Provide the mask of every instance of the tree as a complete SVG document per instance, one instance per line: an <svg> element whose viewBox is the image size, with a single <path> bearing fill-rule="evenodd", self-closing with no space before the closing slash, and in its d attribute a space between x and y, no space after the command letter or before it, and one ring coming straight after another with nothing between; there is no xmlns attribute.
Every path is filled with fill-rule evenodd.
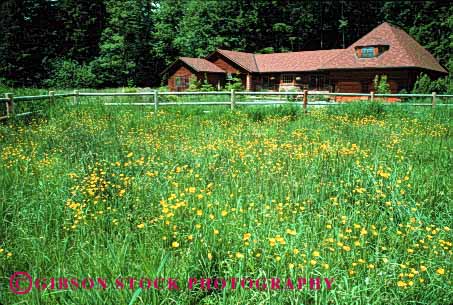
<svg viewBox="0 0 453 305"><path fill-rule="evenodd" d="M57 40L58 24L53 18L56 14L56 5L54 1L46 0L7 0L2 2L0 9L2 16L0 20L0 77L4 77L13 81L16 85L27 86L37 84L46 77L46 72L45 67L48 60L56 54L57 47L55 41Z"/></svg>
<svg viewBox="0 0 453 305"><path fill-rule="evenodd" d="M94 70L101 82L102 86L116 86L143 85L147 83L147 79L151 56L151 46L152 20L151 16L153 7L151 0L129 0L123 1L107 0L106 5L108 17L107 24L102 33L100 45L100 56L94 61Z"/></svg>
<svg viewBox="0 0 453 305"><path fill-rule="evenodd" d="M99 46L102 32L105 26L106 18L106 8L103 0L80 1L74 0L61 0L57 2L57 19L62 26L61 33L59 37L59 58L61 55L81 63L87 63L94 59L99 53Z"/></svg>

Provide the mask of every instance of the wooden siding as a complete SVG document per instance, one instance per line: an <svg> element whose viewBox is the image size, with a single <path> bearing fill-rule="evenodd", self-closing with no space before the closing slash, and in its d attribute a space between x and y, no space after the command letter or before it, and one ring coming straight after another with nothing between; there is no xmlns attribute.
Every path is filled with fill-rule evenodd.
<svg viewBox="0 0 453 305"><path fill-rule="evenodd" d="M337 81L335 88L337 89L334 91L339 92L358 93L362 92L362 86L360 82L350 81L339 81L338 83Z"/></svg>
<svg viewBox="0 0 453 305"><path fill-rule="evenodd" d="M240 66L235 63L222 55L218 53L217 53L208 59L223 70L227 72L226 73L230 73L234 76L240 78L242 82L244 88L246 88L246 76L249 72L244 69ZM255 87L255 83L254 78L256 78L252 76L252 89L256 88ZM227 75L225 74L225 80L221 80L221 85L224 86L226 81L226 77Z"/></svg>
<svg viewBox="0 0 453 305"><path fill-rule="evenodd" d="M176 88L176 77L181 77L181 76L189 78L195 76L198 81L203 82L206 76L208 82L216 89L218 89L219 84L222 88L225 84L225 74L219 73L199 72L195 72L183 65L177 69L168 79L168 87L170 91L181 91L181 88Z"/></svg>
<svg viewBox="0 0 453 305"><path fill-rule="evenodd" d="M329 77L332 83L335 87L335 92L369 93L369 91L375 91L373 81L376 75L387 75L388 81L390 85L391 93L397 93L403 89L410 90L413 84L411 73L407 70L393 69L382 69L378 70L374 69L369 69L365 70L354 70L348 71L344 70L340 71L329 71Z"/></svg>
<svg viewBox="0 0 453 305"><path fill-rule="evenodd" d="M190 78L192 75L196 75L193 72L186 67L184 66L180 66L168 79L168 86L170 91L177 91L176 84L176 77L183 76Z"/></svg>
<svg viewBox="0 0 453 305"><path fill-rule="evenodd" d="M234 73L232 74L243 72L241 71L230 63L225 60L222 58L218 58L214 60L213 63L228 73Z"/></svg>

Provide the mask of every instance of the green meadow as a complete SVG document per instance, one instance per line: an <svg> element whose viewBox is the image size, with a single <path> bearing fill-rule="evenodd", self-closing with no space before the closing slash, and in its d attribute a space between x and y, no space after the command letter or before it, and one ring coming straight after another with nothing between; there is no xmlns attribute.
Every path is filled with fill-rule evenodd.
<svg viewBox="0 0 453 305"><path fill-rule="evenodd" d="M298 107L238 107L233 112L227 107L161 107L156 115L151 107L108 107L98 103L74 105L60 101L34 116L7 120L0 125L0 304L368 304L451 304L453 297L452 223L453 147L453 109L360 103L309 109L307 115ZM19 271L28 272L34 281L28 294L16 295L10 287L11 275ZM270 281L261 280L259 289L246 285L231 289L232 279L282 279L281 285L272 287ZM156 287L140 286L140 279L176 278L180 290L168 289L164 281ZM229 283L224 289L201 287L201 278L224 279ZM51 278L79 279L78 286L70 282L67 289L51 285ZM107 280L106 287L83 288L81 282L88 278ZM309 278L322 278L319 290L309 286ZM12 288L26 288L29 280L24 280ZM308 283L299 289L297 278L305 278ZM123 279L124 287L115 286L117 278ZM199 281L188 287L189 277ZM325 278L332 280L331 287L326 286ZM295 287L285 284L292 278Z"/></svg>

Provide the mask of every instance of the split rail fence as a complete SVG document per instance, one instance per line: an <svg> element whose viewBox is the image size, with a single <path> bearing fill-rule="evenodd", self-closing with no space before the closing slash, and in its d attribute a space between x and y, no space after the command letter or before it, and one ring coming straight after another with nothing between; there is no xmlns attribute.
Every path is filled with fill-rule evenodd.
<svg viewBox="0 0 453 305"><path fill-rule="evenodd" d="M111 106L153 106L156 113L159 107L171 106L194 105L229 105L232 110L236 107L242 105L300 105L306 113L308 106L329 106L347 104L336 102L308 102L308 98L317 96L326 97L358 97L361 99L366 98L371 102L384 98L429 98L432 103L417 103L399 102L387 103L394 105L423 106L428 106L434 108L438 106L452 106L453 104L449 103L438 103L438 100L445 98L453 98L453 94L436 94L436 91L429 94L377 94L373 92L367 93L333 93L311 92L305 90L302 92L270 92L230 91L192 92L162 92L156 91L132 93L98 93L80 92L76 90L72 93L58 94L53 91L49 91L48 95L30 96L20 96L16 97L10 93L6 93L4 98L0 98L0 103L6 103L6 115L0 116L0 120L6 119L16 116L25 116L34 112L15 113L15 104L19 102L35 101L40 100L48 100L50 104L54 104L57 98L72 98L72 105L78 105L82 97L129 97L133 96L138 97L152 97L152 102L128 103L124 102L120 103L104 103L104 105ZM159 97L170 96L229 96L229 101L200 102L170 102L166 101L162 102ZM262 96L282 96L293 99L295 101L283 100L247 101L239 98L240 96L252 98Z"/></svg>

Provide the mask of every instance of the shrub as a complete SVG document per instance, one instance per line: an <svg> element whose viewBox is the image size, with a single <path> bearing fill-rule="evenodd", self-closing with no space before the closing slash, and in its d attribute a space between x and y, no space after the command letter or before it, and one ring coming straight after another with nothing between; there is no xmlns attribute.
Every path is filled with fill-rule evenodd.
<svg viewBox="0 0 453 305"><path fill-rule="evenodd" d="M131 87L124 87L123 89L123 93L134 93L138 92L137 88Z"/></svg>
<svg viewBox="0 0 453 305"><path fill-rule="evenodd" d="M299 96L295 95L287 95L286 97L288 102L295 102L297 101L297 97ZM287 92L295 92L299 91L295 88L292 88L286 91Z"/></svg>
<svg viewBox="0 0 453 305"><path fill-rule="evenodd" d="M189 85L187 91L198 91L200 87L200 83L197 79L196 76L192 75L191 75L189 79Z"/></svg>
<svg viewBox="0 0 453 305"><path fill-rule="evenodd" d="M79 64L76 60L71 60L58 58L51 61L50 66L50 76L47 80L43 81L46 86L57 88L81 88L96 87L97 83L96 77L93 72L91 64Z"/></svg>
<svg viewBox="0 0 453 305"><path fill-rule="evenodd" d="M421 73L417 78L413 88L412 93L429 93L433 92L444 93L453 93L453 77L450 75L436 80L432 80L427 74Z"/></svg>
<svg viewBox="0 0 453 305"><path fill-rule="evenodd" d="M387 75L376 75L373 82L375 91L375 93L382 94L384 94L391 93L390 86L388 82L387 81Z"/></svg>
<svg viewBox="0 0 453 305"><path fill-rule="evenodd" d="M200 91L215 91L215 87L207 81L206 77L200 87Z"/></svg>
<svg viewBox="0 0 453 305"><path fill-rule="evenodd" d="M157 91L162 92L168 92L169 90L168 86L166 85L162 86L161 86L157 88Z"/></svg>
<svg viewBox="0 0 453 305"><path fill-rule="evenodd" d="M1 89L3 92L3 88L8 88L13 87L14 83L14 82L5 78L1 77L0 78L0 91Z"/></svg>
<svg viewBox="0 0 453 305"><path fill-rule="evenodd" d="M416 83L415 81L414 87L412 91L412 93L427 93L432 92L435 86L434 87L434 83L427 74L423 73L421 73L417 78Z"/></svg>
<svg viewBox="0 0 453 305"><path fill-rule="evenodd" d="M243 85L242 80L238 77L232 77L227 83L225 87L225 89L229 91L229 90L242 91L245 89Z"/></svg>

